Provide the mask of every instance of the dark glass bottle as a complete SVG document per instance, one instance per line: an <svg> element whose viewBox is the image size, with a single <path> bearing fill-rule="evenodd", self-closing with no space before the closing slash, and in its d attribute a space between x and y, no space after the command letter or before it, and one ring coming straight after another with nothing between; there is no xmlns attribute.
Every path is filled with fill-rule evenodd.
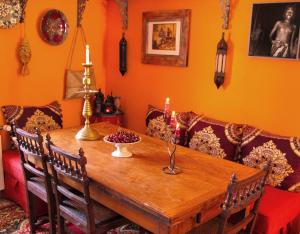
<svg viewBox="0 0 300 234"><path fill-rule="evenodd" d="M104 99L104 95L101 91L101 89L99 89L98 93L95 94L94 110L94 115L96 116L100 116L102 112L102 110Z"/></svg>

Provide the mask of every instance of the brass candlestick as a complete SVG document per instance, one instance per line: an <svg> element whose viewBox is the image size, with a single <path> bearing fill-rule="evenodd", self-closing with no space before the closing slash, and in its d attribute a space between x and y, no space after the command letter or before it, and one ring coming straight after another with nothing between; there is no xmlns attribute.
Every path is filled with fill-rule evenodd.
<svg viewBox="0 0 300 234"><path fill-rule="evenodd" d="M84 94L84 104L82 112L82 114L85 119L85 124L83 128L76 134L76 139L86 141L91 141L98 140L100 137L99 133L95 130L90 127L90 121L89 119L92 115L92 109L90 101L90 96L98 91L92 90L90 86L91 84L91 75L90 70L93 65L91 64L93 63L83 63L82 65L83 65L85 70L83 79L83 83L84 87L83 91L78 91L83 94Z"/></svg>

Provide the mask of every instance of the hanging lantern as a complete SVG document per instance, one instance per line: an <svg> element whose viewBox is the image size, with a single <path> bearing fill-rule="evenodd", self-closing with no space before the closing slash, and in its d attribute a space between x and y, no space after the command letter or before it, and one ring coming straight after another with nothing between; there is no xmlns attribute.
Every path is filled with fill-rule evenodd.
<svg viewBox="0 0 300 234"><path fill-rule="evenodd" d="M122 38L119 44L119 70L123 77L127 70L127 42L125 38L125 34L123 31Z"/></svg>
<svg viewBox="0 0 300 234"><path fill-rule="evenodd" d="M224 38L224 31L222 34L222 38L218 43L217 48L216 61L215 72L214 81L218 89L224 82L225 74L226 59L227 51L227 44Z"/></svg>

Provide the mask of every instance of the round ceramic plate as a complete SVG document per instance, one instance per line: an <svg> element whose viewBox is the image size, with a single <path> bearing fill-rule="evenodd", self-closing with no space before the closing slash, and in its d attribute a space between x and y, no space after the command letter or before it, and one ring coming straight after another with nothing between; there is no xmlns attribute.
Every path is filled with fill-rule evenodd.
<svg viewBox="0 0 300 234"><path fill-rule="evenodd" d="M67 20L65 16L61 11L54 9L47 11L46 14L42 17L41 26L41 33L43 40L52 45L57 45L62 44L65 40L67 36L69 27Z"/></svg>
<svg viewBox="0 0 300 234"><path fill-rule="evenodd" d="M0 0L0 28L4 28L5 29L10 28L16 25L20 22L21 14L22 16L22 11L21 6L19 0Z"/></svg>

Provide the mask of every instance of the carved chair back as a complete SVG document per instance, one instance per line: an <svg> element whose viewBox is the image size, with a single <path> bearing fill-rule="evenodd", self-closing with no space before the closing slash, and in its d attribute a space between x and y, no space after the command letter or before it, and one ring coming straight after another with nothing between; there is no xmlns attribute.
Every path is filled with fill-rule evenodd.
<svg viewBox="0 0 300 234"><path fill-rule="evenodd" d="M237 179L237 175L234 173L231 177L231 179L227 189L227 194L225 202L223 205L223 210L220 216L221 221L217 233L220 234L226 233L229 234L233 233L237 233L242 230L246 233L252 233L254 226L256 215L260 200L262 196L267 177L269 173L270 167L269 163L263 170L261 170L253 176L245 180L239 181ZM237 220L230 220L233 216L231 215L236 215Z"/></svg>
<svg viewBox="0 0 300 234"><path fill-rule="evenodd" d="M54 219L55 213L55 209L53 209L54 203L55 205L50 173L49 175L48 170L47 164L48 156L44 153L43 142L43 138L39 129L36 129L36 133L30 133L14 126L13 127L15 137L14 141L18 148L21 160L21 162L24 174L27 197L27 201L29 208L29 221L31 232L35 234L35 230L39 223L35 223L38 218L38 214L37 214L34 206L36 198L35 196L39 197L42 200L47 203L48 209L48 214L49 228L50 234L56 233L56 227Z"/></svg>
<svg viewBox="0 0 300 234"><path fill-rule="evenodd" d="M87 160L81 147L77 155L67 152L53 144L49 134L46 135L47 143L46 143L49 153L49 158L50 166L52 171L54 187L54 191L56 198L58 217L58 222L62 231L63 227L63 221L60 216L76 224L87 231L87 233L95 233L95 224L94 217L93 208L90 197L89 186L90 181L87 176L86 167ZM71 205L73 209L78 210L85 215L86 223L80 223L80 221L74 219L73 215L63 211L62 208L65 205ZM77 184L81 191L75 190L68 187L62 180L67 179L71 180Z"/></svg>
<svg viewBox="0 0 300 234"><path fill-rule="evenodd" d="M39 129L36 129L36 132L32 134L19 128L15 128L16 139L19 151L24 172L25 180L28 181L33 177L37 177L41 179L45 182L46 191L51 195L51 178L48 172L47 163L47 156L44 152L43 143L43 138ZM42 169L38 168L37 165L32 162L33 161L28 159L31 157L35 160L42 162Z"/></svg>

